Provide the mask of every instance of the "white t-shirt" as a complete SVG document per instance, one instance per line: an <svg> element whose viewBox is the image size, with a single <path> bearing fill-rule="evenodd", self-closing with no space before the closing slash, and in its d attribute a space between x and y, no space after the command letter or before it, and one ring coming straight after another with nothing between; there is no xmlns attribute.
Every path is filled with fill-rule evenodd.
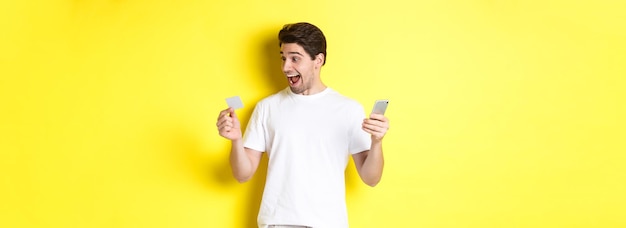
<svg viewBox="0 0 626 228"><path fill-rule="evenodd" d="M360 126L365 117L363 107L357 102L344 96L329 88L317 94L304 96L293 93L287 88L264 99L257 104L244 134L244 147L268 153L269 161L265 188L258 217L259 228L268 225L299 225L320 228L348 227L348 223L345 196L345 171L350 155L370 149L371 138Z"/></svg>

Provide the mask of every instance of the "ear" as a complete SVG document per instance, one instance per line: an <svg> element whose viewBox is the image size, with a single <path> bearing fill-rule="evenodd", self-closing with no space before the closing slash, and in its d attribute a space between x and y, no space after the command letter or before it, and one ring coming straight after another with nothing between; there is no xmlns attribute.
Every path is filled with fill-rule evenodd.
<svg viewBox="0 0 626 228"><path fill-rule="evenodd" d="M320 54L317 54L315 58L316 68L318 68L322 66L324 64L325 56L323 53L318 53Z"/></svg>

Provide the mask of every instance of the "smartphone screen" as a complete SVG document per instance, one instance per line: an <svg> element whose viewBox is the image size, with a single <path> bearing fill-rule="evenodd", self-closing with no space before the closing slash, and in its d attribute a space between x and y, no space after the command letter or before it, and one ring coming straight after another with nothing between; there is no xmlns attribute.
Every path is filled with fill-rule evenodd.
<svg viewBox="0 0 626 228"><path fill-rule="evenodd" d="M390 100L384 99L382 100L377 100L374 105L372 112L373 113L378 114L382 114L383 116L387 108L389 101Z"/></svg>

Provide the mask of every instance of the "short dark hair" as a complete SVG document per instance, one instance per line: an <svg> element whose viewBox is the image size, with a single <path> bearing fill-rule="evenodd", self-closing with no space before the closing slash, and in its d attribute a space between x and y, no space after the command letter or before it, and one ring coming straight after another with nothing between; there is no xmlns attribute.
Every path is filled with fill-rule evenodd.
<svg viewBox="0 0 626 228"><path fill-rule="evenodd" d="M327 52L326 51L326 46L327 46L325 37L322 31L316 26L306 22L298 22L300 23L287 24L283 26L278 35L279 42L279 46L282 46L283 43L295 43L303 47L304 50L310 55L312 60L315 59L316 54L322 53L324 56L324 61L322 65L324 65L326 61Z"/></svg>

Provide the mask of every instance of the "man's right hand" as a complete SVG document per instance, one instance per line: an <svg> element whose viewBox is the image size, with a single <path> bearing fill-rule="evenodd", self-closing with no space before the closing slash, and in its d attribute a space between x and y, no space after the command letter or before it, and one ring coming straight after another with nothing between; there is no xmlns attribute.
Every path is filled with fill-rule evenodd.
<svg viewBox="0 0 626 228"><path fill-rule="evenodd" d="M229 109L222 110L219 115L216 126L217 126L220 136L230 140L237 140L242 138L241 128L240 127L240 123L233 108L227 108Z"/></svg>

